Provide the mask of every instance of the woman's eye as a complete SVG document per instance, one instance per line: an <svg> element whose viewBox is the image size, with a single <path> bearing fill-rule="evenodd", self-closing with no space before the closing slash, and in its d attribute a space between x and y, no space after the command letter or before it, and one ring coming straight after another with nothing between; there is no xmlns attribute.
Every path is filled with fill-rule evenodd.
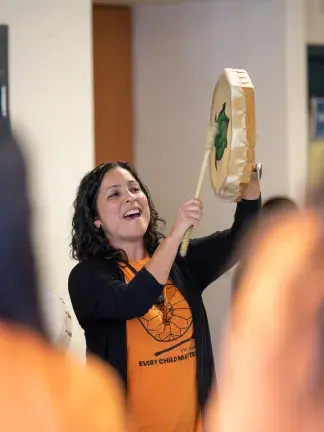
<svg viewBox="0 0 324 432"><path fill-rule="evenodd" d="M118 196L118 192L113 192L115 193L110 194L108 198L112 198Z"/></svg>
<svg viewBox="0 0 324 432"><path fill-rule="evenodd" d="M142 190L138 187L134 187L134 189L133 187L131 191L135 193L135 192L139 192Z"/></svg>

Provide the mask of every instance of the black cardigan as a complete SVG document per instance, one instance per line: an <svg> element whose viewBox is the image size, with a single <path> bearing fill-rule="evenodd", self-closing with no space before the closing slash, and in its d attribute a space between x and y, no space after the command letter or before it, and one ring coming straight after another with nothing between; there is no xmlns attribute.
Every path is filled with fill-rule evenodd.
<svg viewBox="0 0 324 432"><path fill-rule="evenodd" d="M74 310L79 323L85 332L87 352L98 356L112 365L119 373L127 388L127 357L126 320L143 316L153 305L161 294L164 286L158 283L154 277L144 268L137 273L131 282L125 283L123 274L115 260L103 258L89 258L77 264L71 272L69 279L69 293ZM181 292L187 301L191 309L194 328L197 364L198 396L200 407L204 409L215 375L213 354L208 322L202 299L202 293L206 287L217 279L235 264L234 253L246 223L257 214L261 206L261 198L253 201L244 200L237 204L234 221L232 228L204 237L191 240L186 257L182 258L178 253L170 273L170 280Z"/></svg>

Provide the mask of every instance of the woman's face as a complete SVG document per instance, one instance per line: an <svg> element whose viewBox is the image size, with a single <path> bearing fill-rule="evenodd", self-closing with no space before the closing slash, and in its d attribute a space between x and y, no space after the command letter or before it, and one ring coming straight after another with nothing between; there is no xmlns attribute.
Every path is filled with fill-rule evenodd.
<svg viewBox="0 0 324 432"><path fill-rule="evenodd" d="M133 242L142 238L147 230L150 219L150 211L146 195L142 191L139 184L131 174L130 172L122 168L118 167L107 172L102 181L99 191L97 202L97 207L99 216L95 223L97 228L102 227L105 232L107 237L111 244L118 247L127 242Z"/></svg>

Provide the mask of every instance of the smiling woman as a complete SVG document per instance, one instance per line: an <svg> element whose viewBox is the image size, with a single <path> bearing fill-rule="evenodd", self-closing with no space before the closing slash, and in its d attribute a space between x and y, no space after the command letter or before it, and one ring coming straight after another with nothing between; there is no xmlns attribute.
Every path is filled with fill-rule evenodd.
<svg viewBox="0 0 324 432"><path fill-rule="evenodd" d="M97 229L102 228L107 238L111 245L124 250L128 256L131 252L124 249L129 249L129 240L134 238L135 246L134 250L138 250L136 243L140 242L143 251L142 239L148 228L150 217L150 210L147 197L141 188L139 182L134 177L131 172L122 167L118 167L106 173L100 186L97 200L98 216L94 223Z"/></svg>
<svg viewBox="0 0 324 432"><path fill-rule="evenodd" d="M72 257L80 261L89 258L96 258L103 257L127 260L131 252L124 249L129 249L129 236L141 243L140 250L143 254L144 247L150 251L163 236L159 231L159 226L164 226L164 221L159 218L147 189L140 179L131 164L119 162L113 162L100 165L84 177L80 185L74 205L75 211L73 219L72 252ZM133 219L125 213L136 211L141 213L137 219L137 223L130 225L126 223ZM141 254L134 245L133 249L136 254ZM144 239L144 245L141 244Z"/></svg>
<svg viewBox="0 0 324 432"><path fill-rule="evenodd" d="M166 432L177 430L184 432L200 432L202 428L203 411L214 379L214 362L207 318L202 299L203 290L236 263L231 258L246 222L258 212L261 202L259 184L251 182L251 186L242 202L238 203L234 223L230 229L190 241L187 255L182 258L178 252L183 237L189 227L197 225L202 215L202 203L196 199L189 199L180 206L169 234L164 238L160 230L163 223L156 211L147 189L130 164L117 162L101 164L82 179L74 205L72 241L72 254L79 262L72 271L69 278L69 291L73 307L78 320L85 333L87 352L95 354L116 368L124 382L127 393L129 431Z"/></svg>

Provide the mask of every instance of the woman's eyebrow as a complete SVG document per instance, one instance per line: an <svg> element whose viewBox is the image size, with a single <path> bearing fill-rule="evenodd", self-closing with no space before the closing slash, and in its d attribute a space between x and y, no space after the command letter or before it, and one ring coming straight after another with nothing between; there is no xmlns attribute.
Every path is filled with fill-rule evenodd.
<svg viewBox="0 0 324 432"><path fill-rule="evenodd" d="M109 186L106 190L106 192L113 188L120 187L122 186L119 184L114 184L116 185Z"/></svg>

